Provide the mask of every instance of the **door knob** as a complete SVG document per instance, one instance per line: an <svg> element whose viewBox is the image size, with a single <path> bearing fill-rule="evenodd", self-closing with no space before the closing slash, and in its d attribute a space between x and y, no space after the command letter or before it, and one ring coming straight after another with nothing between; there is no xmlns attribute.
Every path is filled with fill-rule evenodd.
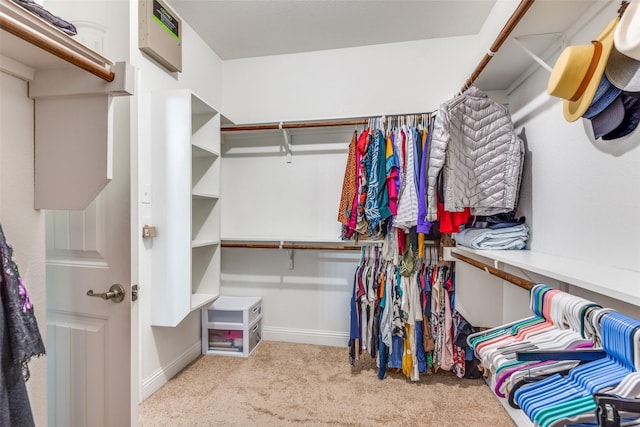
<svg viewBox="0 0 640 427"><path fill-rule="evenodd" d="M99 297L117 303L121 302L124 298L125 294L125 290L123 286L119 284L113 284L110 288L108 292L102 293L96 293L92 290L87 291L87 295L93 297Z"/></svg>

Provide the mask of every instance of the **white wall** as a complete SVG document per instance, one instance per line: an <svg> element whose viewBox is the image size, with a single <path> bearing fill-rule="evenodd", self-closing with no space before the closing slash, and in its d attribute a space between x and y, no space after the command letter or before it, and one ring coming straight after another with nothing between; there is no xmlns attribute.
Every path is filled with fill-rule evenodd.
<svg viewBox="0 0 640 427"><path fill-rule="evenodd" d="M223 67L223 111L225 116L237 123L273 122L381 115L414 113L432 111L445 100L459 91L517 5L516 0L498 1L478 35L379 45L225 61Z"/></svg>
<svg viewBox="0 0 640 427"><path fill-rule="evenodd" d="M291 163L287 163L283 146L284 138L281 131L251 132L238 135L234 132L223 134L222 153L222 232L223 238L241 237L252 238L295 238L302 239L339 240L341 228L336 218L339 205L348 147L354 131L352 127L320 128L291 131L292 151Z"/></svg>
<svg viewBox="0 0 640 427"><path fill-rule="evenodd" d="M540 69L508 96L509 107L518 118L518 131L527 141L527 154L520 209L531 228L530 246L533 250L637 272L640 256L640 232L634 221L640 206L640 198L633 191L640 183L640 133L612 143L595 142L583 122L567 123L562 116L561 102L545 95L548 72ZM415 42L270 57L225 61L223 68L223 112L229 118L241 123L324 119L432 110L458 88L478 61L478 56L493 39L485 28L480 37ZM346 159L346 150L327 153L295 154L296 146L316 136L295 136L293 164L286 163L279 145L280 132L228 137L223 153L223 236L297 236L334 238L339 228L335 219L340 185ZM316 267L295 267L296 273L289 272L285 253L268 254L264 251L227 249L222 253L223 293L264 295L265 337L282 326L276 318L267 316L271 310L293 312L289 307L302 305L313 311L318 308L306 299L295 298L296 292L283 290L276 292L263 282L261 273L283 284L291 276L322 278ZM457 299L472 320L482 327L526 317L528 293L471 268L458 276L459 287L475 297ZM556 286L636 316L640 314L638 307L527 272L510 270L532 280ZM587 43L616 15L617 5L612 2L570 40L570 44ZM361 64L372 63L372 58L403 58L405 68L399 62L387 61L397 66L368 67L364 72ZM324 308L336 310L348 304L349 291L336 292L332 305ZM493 28L500 28L511 10L506 11L506 2L498 2L497 8L507 15L494 14ZM298 326L305 330L330 328L303 318ZM355 264L344 268L343 282L350 282ZM241 276L238 265L251 265L252 275ZM314 177L321 171L324 180L321 188L314 187ZM266 256L273 257L273 264L263 265ZM346 130L342 137L345 148L349 138ZM313 188L312 195L300 188ZM497 311L486 307L502 307ZM335 136L326 140L335 143Z"/></svg>
<svg viewBox="0 0 640 427"><path fill-rule="evenodd" d="M525 133L532 162L531 179L532 196L525 206L535 228L531 241L531 249L552 254L638 271L640 255L640 229L633 226L636 214L640 208L640 198L633 189L640 185L640 171L637 166L640 161L640 132L636 131L627 137L613 141L594 140L588 120L581 119L572 123L565 121L562 114L562 100L550 96L543 108L525 116L517 125ZM509 96L511 111L525 110L536 103L535 98L546 91L546 84L549 74L542 69ZM567 42L572 45L589 43L615 15L618 5L613 3Z"/></svg>
<svg viewBox="0 0 640 427"><path fill-rule="evenodd" d="M530 244L532 250L616 268L640 271L640 229L635 224L640 207L640 197L636 190L640 185L640 132L636 131L627 137L614 141L594 140L587 120L581 119L571 124L563 119L561 100L553 98L541 104L542 108L532 108L544 95L549 74L541 69L508 97L511 111L532 111L516 124L526 136L529 160L531 164L527 196L523 201L523 212L532 228ZM587 43L597 35L615 15L619 5L613 2L567 42L573 45ZM579 293L636 316L640 315L640 308L571 288L572 293Z"/></svg>
<svg viewBox="0 0 640 427"><path fill-rule="evenodd" d="M14 248L14 257L34 307L39 328L46 345L46 316L45 259L45 237L44 214L34 209L34 168L33 101L27 97L27 82L0 72L0 152L0 221L8 242ZM30 363L31 378L27 383L29 398L36 425L47 425L47 398L46 357L32 359Z"/></svg>
<svg viewBox="0 0 640 427"><path fill-rule="evenodd" d="M354 127L292 130L293 155L291 163L287 163L282 148L283 136L281 131L247 133L243 135L224 134L222 150L222 238L269 239L278 241L291 239L329 241L339 241L341 229L337 217L348 145L354 131ZM349 307L355 263L359 258L359 252L337 252L297 250L293 254L293 270L286 250L222 248L222 295L263 296L263 337L268 340L299 342L343 346L348 343Z"/></svg>
<svg viewBox="0 0 640 427"><path fill-rule="evenodd" d="M638 130L625 138L610 142L594 140L588 121L581 119L573 123L565 122L562 112L562 100L545 95L549 72L539 68L530 78L508 95L509 107L516 120L517 131L526 139L527 148L525 173L521 195L521 214L526 216L531 232L529 246L531 250L610 268L615 279L616 271L640 271L640 229L634 225L640 208L640 197L635 190L640 186L640 134ZM568 284L515 269L512 273L559 288L635 317L640 317L640 307ZM475 287L474 292L496 299L504 298L513 286L496 278L488 279L486 273L467 267L458 271L457 280L464 286ZM586 44L594 38L617 13L618 3L612 2L566 42L570 45ZM515 314L504 307L502 313L504 323L523 317L524 311ZM456 300L464 304L471 304L475 299L462 291ZM474 312L487 321L483 326L494 326L478 308ZM553 65L560 51L560 46L548 62ZM529 297L526 293L522 293L518 303ZM479 307L483 301L475 295Z"/></svg>
<svg viewBox="0 0 640 427"><path fill-rule="evenodd" d="M137 161L137 171L132 178L133 192L138 194L145 185L149 185L152 166L150 159L154 146L151 138L150 95L155 91L178 89L189 89L218 110L221 104L221 60L195 33L187 23L183 23L183 51L182 55L183 69L181 73L170 73L137 49L137 42L132 45L132 62L136 65L138 82L133 111L133 119L136 123L137 152L133 156ZM143 400L149 396L196 357L201 353L199 311L193 312L175 328L152 327L150 323L151 315L151 295L154 291L154 285L151 281L151 269L150 252L152 245L151 241L139 239L136 243L139 249L138 268L138 281L141 290L138 308L139 322L138 341L140 357L139 367L141 388L139 397ZM141 230L144 224L154 225L149 204L138 203L137 198L134 194L134 205L137 204L137 217L133 219L134 229ZM136 35L131 38L137 40L137 27L132 30ZM137 15L132 20L133 24L137 22Z"/></svg>
<svg viewBox="0 0 640 427"><path fill-rule="evenodd" d="M480 35L225 61L223 65L223 115L237 123L251 123L360 117L433 111L448 98L458 92L517 5L516 1L497 2ZM337 214L352 127L337 129L292 131L293 155L291 164L286 162L283 149L283 134L278 131L225 134L222 152L222 238L326 240L338 240L340 232ZM359 252L299 251L294 252L294 269L290 270L286 250L227 249L222 251L222 293L230 295L257 295L263 297L264 335L266 339L309 342L341 346L348 344L349 303Z"/></svg>

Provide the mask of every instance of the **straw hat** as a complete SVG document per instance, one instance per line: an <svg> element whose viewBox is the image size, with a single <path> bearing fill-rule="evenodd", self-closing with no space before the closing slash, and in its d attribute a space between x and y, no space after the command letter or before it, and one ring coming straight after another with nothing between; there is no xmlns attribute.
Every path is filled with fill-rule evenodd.
<svg viewBox="0 0 640 427"><path fill-rule="evenodd" d="M547 90L550 95L564 99L563 113L566 120L572 122L581 117L589 107L597 89L606 66L609 55L613 46L614 32L619 20L617 16L605 27L595 40L588 44L582 45L568 46L559 56L549 78Z"/></svg>
<svg viewBox="0 0 640 427"><path fill-rule="evenodd" d="M620 23L614 34L614 40L616 48L623 54L640 61L640 2L636 0L629 3L621 18Z"/></svg>

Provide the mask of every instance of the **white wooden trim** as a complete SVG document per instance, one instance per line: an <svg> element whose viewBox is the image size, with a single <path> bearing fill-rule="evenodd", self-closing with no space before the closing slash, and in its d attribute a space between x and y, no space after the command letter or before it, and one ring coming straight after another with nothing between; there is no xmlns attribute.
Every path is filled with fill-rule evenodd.
<svg viewBox="0 0 640 427"><path fill-rule="evenodd" d="M141 399L144 400L148 398L170 380L190 363L200 356L201 352L201 341L199 340L194 343L176 359L165 366L158 369L146 378L143 378L142 383L142 388Z"/></svg>
<svg viewBox="0 0 640 427"><path fill-rule="evenodd" d="M270 341L275 341L299 343L340 347L347 347L349 338L349 334L344 332L336 331L328 331L304 329L273 327L263 326L263 340Z"/></svg>

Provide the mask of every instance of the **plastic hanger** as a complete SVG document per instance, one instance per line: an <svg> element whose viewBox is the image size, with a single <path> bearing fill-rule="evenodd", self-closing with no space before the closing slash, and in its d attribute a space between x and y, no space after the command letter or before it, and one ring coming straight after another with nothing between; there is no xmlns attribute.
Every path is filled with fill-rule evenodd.
<svg viewBox="0 0 640 427"><path fill-rule="evenodd" d="M588 399L582 399L598 391L619 383L634 369L635 355L638 351L637 340L640 336L640 321L615 312L607 312L601 319L603 347L608 353L607 360L585 364L572 369L568 377L553 376L534 384L515 391L515 400L530 418L540 425L550 425L560 419L576 415L588 407Z"/></svg>
<svg viewBox="0 0 640 427"><path fill-rule="evenodd" d="M471 334L467 337L467 342L469 346L478 357L477 347L486 341L493 340L498 337L508 334L510 330L517 330L520 325L525 325L534 322L539 322L544 321L541 311L537 302L540 293L545 292L551 288L545 285L536 285L531 288L529 306L534 315L511 323L477 333Z"/></svg>
<svg viewBox="0 0 640 427"><path fill-rule="evenodd" d="M556 351L562 351L569 348L586 347L593 347L593 341L584 338L577 330L572 329L561 329L553 328L533 335L530 340L522 341L518 343L529 343L531 348L525 350L521 350L521 344L514 344L499 348L483 360L490 370L497 374L504 368L524 363L515 361L515 351L539 350ZM580 307L589 303L585 300L565 294L561 294L553 300L562 307L556 307L556 314L552 316L554 324L562 326L563 319L571 317L573 313L581 312ZM576 326L579 330L579 323L576 319L567 323L567 327Z"/></svg>
<svg viewBox="0 0 640 427"><path fill-rule="evenodd" d="M545 330L555 327L551 319L551 310L553 298L561 292L553 289L545 292L543 299L542 317L544 321L540 322L537 322L526 327L515 328L513 329L518 331L514 334L507 334L503 336L495 338L491 340L476 344L474 350L481 360L484 355L494 350L511 342L524 340L533 333L539 333Z"/></svg>

